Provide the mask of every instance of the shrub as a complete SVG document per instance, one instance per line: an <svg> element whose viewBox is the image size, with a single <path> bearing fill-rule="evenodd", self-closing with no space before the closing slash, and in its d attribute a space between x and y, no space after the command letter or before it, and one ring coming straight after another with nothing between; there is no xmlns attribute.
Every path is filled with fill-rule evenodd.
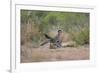
<svg viewBox="0 0 100 73"><path fill-rule="evenodd" d="M88 28L84 28L82 29L78 32L72 32L72 37L73 41L74 41L79 45L89 44L89 29Z"/></svg>

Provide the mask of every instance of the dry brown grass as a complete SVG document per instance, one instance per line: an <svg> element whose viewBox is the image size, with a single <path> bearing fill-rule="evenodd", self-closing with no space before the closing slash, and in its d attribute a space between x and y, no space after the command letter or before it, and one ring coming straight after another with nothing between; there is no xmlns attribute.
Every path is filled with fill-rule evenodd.
<svg viewBox="0 0 100 73"><path fill-rule="evenodd" d="M75 48L76 47L70 47L62 48L54 49L50 49L46 46L48 45L42 47L36 48L31 48L33 47L28 48L27 46L22 46L21 49L21 62L23 63L36 62L51 61L60 61L75 60L85 60L89 59L89 47L83 47L85 46L81 47L83 46L79 47Z"/></svg>

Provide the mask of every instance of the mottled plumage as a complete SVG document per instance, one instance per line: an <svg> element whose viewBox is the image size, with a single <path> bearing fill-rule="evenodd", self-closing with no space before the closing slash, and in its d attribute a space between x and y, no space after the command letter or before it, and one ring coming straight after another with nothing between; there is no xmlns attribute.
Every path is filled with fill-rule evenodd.
<svg viewBox="0 0 100 73"><path fill-rule="evenodd" d="M41 46L45 45L46 43L50 42L50 46L54 46L56 48L61 48L62 47L61 42L62 44L62 38L60 36L62 32L61 30L58 30L58 33L55 38L53 38L49 36L46 34L43 35L48 39L48 40L41 44Z"/></svg>

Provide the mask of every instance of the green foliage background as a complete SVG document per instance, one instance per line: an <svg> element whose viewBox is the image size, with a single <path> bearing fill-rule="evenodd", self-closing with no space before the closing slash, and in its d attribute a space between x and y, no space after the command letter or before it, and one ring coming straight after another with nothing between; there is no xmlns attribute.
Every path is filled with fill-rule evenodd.
<svg viewBox="0 0 100 73"><path fill-rule="evenodd" d="M54 11L43 11L27 10L21 10L21 14L20 12L21 16L21 44L25 44L27 42L31 42L35 44L35 45L38 44L45 39L43 35L43 33L47 33L52 31L52 30L56 31L60 29L67 33L70 33L68 34L72 35L72 40L76 42L79 45L89 44L89 13L85 13L73 12L60 12L56 11L58 12Z"/></svg>

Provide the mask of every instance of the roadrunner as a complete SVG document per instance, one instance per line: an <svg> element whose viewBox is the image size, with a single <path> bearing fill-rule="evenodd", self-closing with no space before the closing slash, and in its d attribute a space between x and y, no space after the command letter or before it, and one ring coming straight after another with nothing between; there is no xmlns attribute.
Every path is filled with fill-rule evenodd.
<svg viewBox="0 0 100 73"><path fill-rule="evenodd" d="M58 34L54 37L56 38L53 38L51 37L46 34L43 35L48 39L48 40L41 44L41 46L45 45L46 43L50 43L50 49L61 48L62 47L61 42L62 44L62 37L61 39L62 31L63 30L58 30Z"/></svg>

